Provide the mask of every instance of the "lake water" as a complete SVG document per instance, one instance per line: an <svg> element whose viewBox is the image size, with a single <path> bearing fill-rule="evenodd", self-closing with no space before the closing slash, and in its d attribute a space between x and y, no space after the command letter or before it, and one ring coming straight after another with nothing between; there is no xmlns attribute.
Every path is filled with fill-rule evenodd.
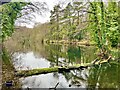
<svg viewBox="0 0 120 90"><path fill-rule="evenodd" d="M19 30L15 32L11 38L5 42L5 47L10 54L12 59L12 62L16 70L28 70L40 68L47 68L57 66L65 66L78 64L89 63L93 61L96 57L97 49L93 46L83 46L67 45L63 45L45 44L41 44L41 41L43 37L44 32L40 30L39 31L39 26L38 28L30 29ZM21 83L23 88L27 87L34 88L50 88L55 87L57 83L59 83L57 87L58 88L92 88L92 90L94 90L94 88L120 88L120 67L119 69L120 63L119 65L120 57L120 50L116 51L118 52L112 52L113 57L116 62L117 59L117 62L106 63L98 66L94 66L83 70L71 70L70 72L66 72L60 73L56 72L52 73L35 75L23 78L19 78L20 83Z"/></svg>
<svg viewBox="0 0 120 90"><path fill-rule="evenodd" d="M57 87L58 88L116 88L120 87L119 68L119 64L117 63L105 63L105 64L93 67L88 68L83 70L72 70L69 72L58 73L58 72L51 73L45 74L35 75L19 79L22 84L22 87L25 88L29 87L30 88L51 88L55 87L57 83L59 83ZM97 49L91 46L88 47L84 46L76 46L66 45L68 46L62 45L49 45L45 44L47 45L40 45L39 48L41 49L37 50L36 47L34 50L32 49L23 50L15 52L12 55L13 58L12 61L17 71L18 70L29 70L39 68L47 68L57 66L65 66L78 64L85 63L89 63L93 61L96 57L96 55L95 54ZM118 57L116 53L113 53L117 56L115 57Z"/></svg>

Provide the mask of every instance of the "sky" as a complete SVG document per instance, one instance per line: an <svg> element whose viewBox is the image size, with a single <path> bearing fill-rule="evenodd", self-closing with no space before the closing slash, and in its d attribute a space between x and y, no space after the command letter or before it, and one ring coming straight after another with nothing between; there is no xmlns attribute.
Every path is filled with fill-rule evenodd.
<svg viewBox="0 0 120 90"><path fill-rule="evenodd" d="M72 1L70 0L44 0L45 3L46 2L48 6L50 10L49 10L49 12L47 12L42 16L37 16L36 19L39 23L39 21L42 23L49 21L50 20L49 16L50 18L50 11L51 10L53 9L54 5L59 4L57 3L61 3L65 1L68 2ZM42 2L43 0L38 0L40 1ZM37 0L35 0L35 1L39 1ZM66 5L67 4L63 5L66 6Z"/></svg>
<svg viewBox="0 0 120 90"><path fill-rule="evenodd" d="M72 0L27 0L25 1L36 2L46 2L47 6L48 4L49 11L44 11L43 15L39 15L35 13L36 18L34 18L34 21L29 22L28 20L28 23L19 23L19 20L21 19L16 20L15 26L16 25L20 26L18 25L23 26L25 26L29 28L33 28L37 22L38 24L41 23L49 22L50 20L49 16L50 18L50 10L52 10L54 6L55 5L59 3L66 2L68 2L66 4L63 4L63 7L65 7L69 1L70 2L72 2ZM88 1L86 0L76 0L79 1ZM102 0L106 2L108 0ZM98 0L96 0L96 1L97 1Z"/></svg>
<svg viewBox="0 0 120 90"><path fill-rule="evenodd" d="M35 17L33 23L32 20L30 24L30 22L28 23L19 23L20 19L16 20L16 21L15 25L20 26L18 25L23 26L25 26L29 28L33 28L35 25L35 23L43 23L51 21L50 20L49 16L50 18L50 11L53 10L54 5L59 4L57 3L61 3L65 1L65 2L69 2L72 0L30 0L28 1L35 2L46 2L46 3L48 6L49 10L48 11L44 11L43 15L39 15L35 13L36 19ZM63 7L64 7L68 4L64 4Z"/></svg>

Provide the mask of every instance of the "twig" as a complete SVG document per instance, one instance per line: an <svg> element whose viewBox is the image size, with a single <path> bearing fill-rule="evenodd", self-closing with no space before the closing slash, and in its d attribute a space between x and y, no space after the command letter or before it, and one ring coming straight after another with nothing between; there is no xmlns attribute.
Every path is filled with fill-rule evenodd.
<svg viewBox="0 0 120 90"><path fill-rule="evenodd" d="M55 87L55 89L56 89L59 83L60 82L58 82Z"/></svg>
<svg viewBox="0 0 120 90"><path fill-rule="evenodd" d="M98 61L100 60L97 58L91 63L94 64Z"/></svg>
<svg viewBox="0 0 120 90"><path fill-rule="evenodd" d="M59 82L54 86L56 87L50 88L48 89L52 90L50 89L56 90L57 86L58 86Z"/></svg>

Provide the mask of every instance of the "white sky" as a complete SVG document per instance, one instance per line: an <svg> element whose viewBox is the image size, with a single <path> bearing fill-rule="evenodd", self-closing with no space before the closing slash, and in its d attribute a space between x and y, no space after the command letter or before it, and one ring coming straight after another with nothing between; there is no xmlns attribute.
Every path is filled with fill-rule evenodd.
<svg viewBox="0 0 120 90"><path fill-rule="evenodd" d="M70 0L44 0L44 2L46 2L50 10L52 10L54 6L54 5L58 4L58 2L66 1L67 2L72 1ZM49 19L50 15L50 11L48 12L47 12L42 16L38 16L36 17L36 21L43 23L49 21L50 17ZM43 0L39 0L39 3L40 1L43 2ZM34 0L37 1L38 1L38 0Z"/></svg>
<svg viewBox="0 0 120 90"><path fill-rule="evenodd" d="M46 2L50 10L51 10L53 9L54 5L58 4L60 2L65 2L63 1L68 2L70 2L72 0L30 0L33 1L38 2L36 1L42 2ZM45 22L46 22L50 20L49 16L50 18L50 11L49 12L45 12L43 16L37 15L36 20L38 22L44 23Z"/></svg>
<svg viewBox="0 0 120 90"><path fill-rule="evenodd" d="M30 28L33 28L35 24L36 23L44 23L49 21L50 20L49 16L50 18L50 10L52 10L54 6L55 5L59 3L66 2L70 2L73 0L27 0L25 1L36 2L46 2L47 6L48 4L49 11L45 11L43 14L43 16L39 15L36 14L36 18L33 20L37 22L33 22L32 21L28 23L18 23L19 19L17 22L16 20L16 25L26 26ZM80 1L88 1L86 0L77 0ZM108 0L104 0L102 1L106 1ZM66 6L65 3L64 6Z"/></svg>
<svg viewBox="0 0 120 90"><path fill-rule="evenodd" d="M55 5L62 2L69 2L73 0L29 0L31 2L46 2L47 6L48 4L49 11L45 11L41 17L41 15L37 15L36 13L36 16L35 21L38 23L44 23L49 21L50 20L49 16L50 18L50 10L52 10L54 6ZM30 28L34 28L33 27L35 24L35 22L30 23L32 24L23 23L19 23L18 24L19 20L17 20L15 25L19 25L17 26L21 25L19 26L25 26ZM27 0L27 1L28 1L28 0Z"/></svg>

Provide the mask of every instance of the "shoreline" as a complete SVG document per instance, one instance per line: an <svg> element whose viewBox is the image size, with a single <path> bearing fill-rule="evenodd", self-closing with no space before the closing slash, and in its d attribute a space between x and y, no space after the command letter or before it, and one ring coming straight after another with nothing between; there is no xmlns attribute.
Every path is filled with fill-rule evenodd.
<svg viewBox="0 0 120 90"><path fill-rule="evenodd" d="M58 45L62 44L66 45L70 45L83 46L83 45L86 46L95 46L95 43L89 42L91 41L83 40L79 41L75 40L48 40L47 39L43 40L44 43L55 44L60 44Z"/></svg>

